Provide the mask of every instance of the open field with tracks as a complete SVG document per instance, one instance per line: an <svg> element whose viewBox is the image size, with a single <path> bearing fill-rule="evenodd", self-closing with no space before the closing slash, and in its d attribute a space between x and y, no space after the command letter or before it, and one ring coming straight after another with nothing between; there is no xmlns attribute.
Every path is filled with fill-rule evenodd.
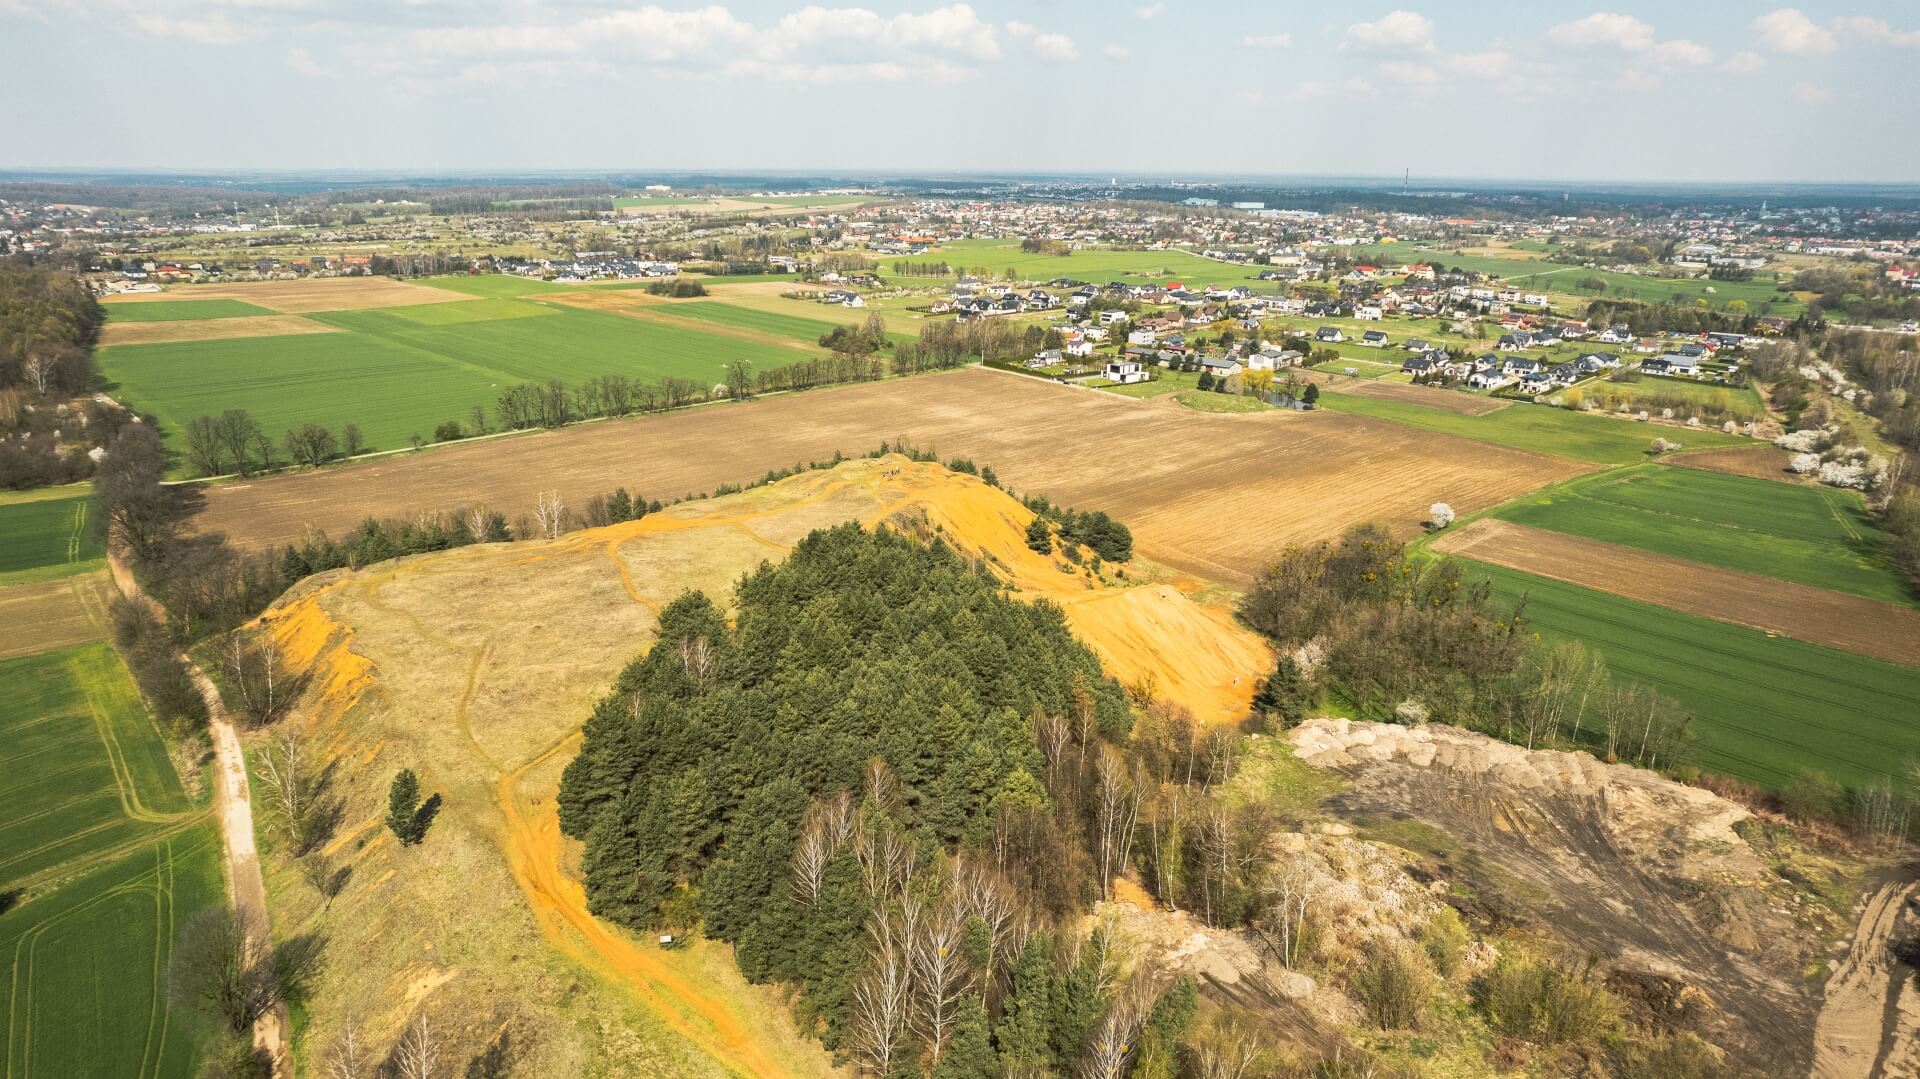
<svg viewBox="0 0 1920 1079"><path fill-rule="evenodd" d="M1706 618L1532 574L1476 563L1472 575L1488 578L1503 599L1525 598L1529 625L1548 638L1578 640L1604 655L1617 678L1652 686L1694 714L1695 758L1702 767L1776 789L1801 771L1817 770L1845 784L1864 784L1902 776L1920 754L1920 731L1911 720L1920 710L1920 670Z"/></svg>
<svg viewBox="0 0 1920 1079"><path fill-rule="evenodd" d="M213 825L185 796L162 741L111 648L97 645L1 661L0 753L11 781L0 787L0 894L11 894L19 904L0 919L0 1070L10 1077L121 1076L162 1079L194 1074L193 1032L169 1012L163 980L173 935L194 912L222 901Z"/></svg>
<svg viewBox="0 0 1920 1079"><path fill-rule="evenodd" d="M1683 453L1667 457L1667 463L1676 466L1730 475L1745 476L1801 485L1814 484L1813 479L1788 472L1787 468L1792 454L1771 445L1754 446Z"/></svg>
<svg viewBox="0 0 1920 1079"><path fill-rule="evenodd" d="M1404 403L1466 416L1482 416L1510 407L1513 401L1438 387L1383 380L1366 376L1350 377L1338 372L1330 374L1321 369L1305 374L1308 379L1341 394ZM1325 366L1339 368L1343 364L1335 363Z"/></svg>
<svg viewBox="0 0 1920 1079"><path fill-rule="evenodd" d="M1483 518L1441 537L1432 547L1437 550L1713 619L1875 657L1893 664L1914 662L1913 642L1920 639L1920 610L1620 546Z"/></svg>
<svg viewBox="0 0 1920 1079"><path fill-rule="evenodd" d="M1437 499L1468 513L1584 471L1578 462L1487 446L1356 416L1271 410L1251 415L1204 415L1168 401L1140 401L977 368L527 435L502 443L455 446L340 469L211 487L200 526L257 546L293 541L309 521L340 535L365 517L486 503L512 517L530 510L539 491L557 490L575 506L620 484L663 500L841 452L860 453L894 438L991 466L1016 490L1113 513L1133 529L1141 552L1157 561L1221 581L1244 582L1286 544L1333 535L1351 523L1376 519L1410 535Z"/></svg>
<svg viewBox="0 0 1920 1079"><path fill-rule="evenodd" d="M1049 280L1062 276L1102 285L1112 280L1126 280L1134 284L1179 282L1195 289L1211 284L1226 286L1254 281L1262 267L1221 262L1180 250L1079 250L1067 255L1022 252L1019 240L997 239L954 240L916 256L878 259L881 272L891 275L893 261L913 263L946 261L956 272L971 272L979 267L998 279L1010 268L1020 280Z"/></svg>
<svg viewBox="0 0 1920 1079"><path fill-rule="evenodd" d="M1660 426L1527 403L1481 415L1468 415L1390 397L1347 392L1350 382L1339 391L1323 393L1318 404L1323 408L1453 434L1477 441L1604 464L1624 464L1644 459L1655 436L1677 441L1689 449L1754 445L1753 440L1710 430Z"/></svg>
<svg viewBox="0 0 1920 1079"><path fill-rule="evenodd" d="M1859 495L1836 488L1781 485L1764 480L1649 464L1580 478L1498 508L1493 515L1512 523L1590 539L1894 604L1920 606L1920 601L1886 551L1882 528Z"/></svg>
<svg viewBox="0 0 1920 1079"><path fill-rule="evenodd" d="M104 563L104 547L88 525L89 497L83 484L77 494L74 487L41 489L27 494L0 496L0 586L56 579L100 568Z"/></svg>
<svg viewBox="0 0 1920 1079"><path fill-rule="evenodd" d="M235 299L192 299L140 302L126 302L110 301L103 305L109 324L173 321L195 321L270 315L273 310Z"/></svg>
<svg viewBox="0 0 1920 1079"><path fill-rule="evenodd" d="M30 655L42 651L106 639L111 629L106 606L114 591L106 569L100 568L55 579L0 585L0 659Z"/></svg>
<svg viewBox="0 0 1920 1079"><path fill-rule="evenodd" d="M293 314L440 303L456 300L444 289L382 277L309 278L283 281L243 282L176 286L163 292L114 295L102 301L110 320L139 317L116 310L122 305L173 305L183 301L233 300L253 305L270 312Z"/></svg>

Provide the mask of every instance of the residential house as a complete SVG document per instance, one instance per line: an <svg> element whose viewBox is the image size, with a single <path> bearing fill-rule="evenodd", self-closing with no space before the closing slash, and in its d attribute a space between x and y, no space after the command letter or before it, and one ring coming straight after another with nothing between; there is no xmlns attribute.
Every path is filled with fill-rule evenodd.
<svg viewBox="0 0 1920 1079"><path fill-rule="evenodd" d="M1146 381L1149 376L1141 363L1132 360L1118 360L1107 362L1102 371L1102 377L1110 381L1121 384L1132 384Z"/></svg>
<svg viewBox="0 0 1920 1079"><path fill-rule="evenodd" d="M1359 343L1364 346L1378 348L1385 347L1388 342L1388 335L1380 331L1366 331L1362 336Z"/></svg>
<svg viewBox="0 0 1920 1079"><path fill-rule="evenodd" d="M1340 343L1347 339L1338 327L1327 326L1317 329L1315 336L1315 341L1323 343Z"/></svg>
<svg viewBox="0 0 1920 1079"><path fill-rule="evenodd" d="M1369 305L1362 305L1354 308L1354 316L1357 320L1368 321L1378 321L1382 319L1382 311L1379 306Z"/></svg>

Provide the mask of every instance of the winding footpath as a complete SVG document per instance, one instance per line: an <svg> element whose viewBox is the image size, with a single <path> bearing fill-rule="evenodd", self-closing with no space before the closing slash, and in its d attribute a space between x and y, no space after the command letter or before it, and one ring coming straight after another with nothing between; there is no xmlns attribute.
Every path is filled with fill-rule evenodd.
<svg viewBox="0 0 1920 1079"><path fill-rule="evenodd" d="M208 709L210 733L215 759L214 812L220 824L228 890L235 917L251 957L265 956L271 947L270 928L264 883L254 831L248 775L240 739L226 713L217 688L209 677L183 653L179 654ZM280 1002L254 1022L253 1044L272 1057L274 1079L285 1079L293 1074L287 1035L291 1028L286 1003ZM117 554L110 554L109 562L115 584L123 595L154 608L157 616L163 617L152 600L142 592L128 564Z"/></svg>

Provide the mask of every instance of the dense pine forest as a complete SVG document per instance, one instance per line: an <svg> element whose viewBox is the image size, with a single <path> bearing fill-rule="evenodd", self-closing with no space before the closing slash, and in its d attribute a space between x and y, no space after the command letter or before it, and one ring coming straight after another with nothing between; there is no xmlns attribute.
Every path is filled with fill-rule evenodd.
<svg viewBox="0 0 1920 1079"><path fill-rule="evenodd" d="M585 875L594 912L633 928L690 928L733 942L744 974L799 987L798 1016L835 1052L878 1074L960 1076L1065 1072L1104 1053L1139 1056L1141 1036L1168 1051L1193 1002L1190 985L1122 984L1108 940L1055 929L1103 894L1127 857L1143 786L1116 745L1131 727L1129 701L1050 605L1023 603L946 547L848 525L810 535L782 565L766 565L740 583L735 627L705 595L687 594L663 611L657 644L624 672L588 721L582 753L566 770L559 799L562 828L586 842Z"/></svg>

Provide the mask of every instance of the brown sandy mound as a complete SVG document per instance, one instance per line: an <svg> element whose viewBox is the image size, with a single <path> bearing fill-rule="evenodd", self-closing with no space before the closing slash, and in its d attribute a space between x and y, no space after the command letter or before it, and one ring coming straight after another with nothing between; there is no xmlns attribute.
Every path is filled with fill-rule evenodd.
<svg viewBox="0 0 1920 1079"><path fill-rule="evenodd" d="M1024 548L1029 510L975 478L894 456L853 461L724 498L688 502L636 521L544 541L468 547L314 578L263 617L292 665L310 679L297 720L324 749L348 802L347 822L328 850L353 865L354 881L333 904L334 952L316 996L309 1044L323 1045L350 1001L366 1020L399 1023L401 1016L371 1016L429 964L463 974L432 991L456 1012L481 1010L489 984L512 984L514 998L536 1014L570 1019L544 1025L530 1074L588 1074L632 1048L627 1064L646 1074L820 1075L834 1071L822 1051L794 1031L777 996L743 984L723 948L709 945L664 952L590 916L580 882L568 870L578 846L560 836L553 802L561 770L576 752L579 725L619 669L651 643L656 611L689 587L725 599L742 573L783 553L810 529L847 520L914 523L989 565L1027 599L1059 601L1074 630L1117 672L1153 673L1162 694L1184 701L1208 720L1238 718L1270 657L1259 640L1169 586L1123 587ZM378 823L388 779L405 765L447 804L426 845L403 852L386 841ZM606 1039L633 1007L656 1019L638 1048ZM291 904L307 893L291 884L274 894Z"/></svg>
<svg viewBox="0 0 1920 1079"><path fill-rule="evenodd" d="M1798 923L1792 890L1733 829L1748 813L1720 797L1623 765L1605 765L1585 754L1527 750L1456 728L1436 725L1414 728L1316 718L1288 735L1302 761L1342 772L1350 784L1327 805L1363 826L1404 830L1413 821L1436 837L1429 871L1485 905L1488 916L1548 932L1572 954L1596 956L1615 977L1652 979L1699 1003L1688 1020L1712 1040L1770 1074L1806 1074L1818 992L1803 978L1816 938Z"/></svg>
<svg viewBox="0 0 1920 1079"><path fill-rule="evenodd" d="M1920 611L1758 575L1728 570L1603 542L1483 518L1444 536L1433 545L1438 550L1709 618L1863 654L1895 663L1913 663L1915 641L1920 641Z"/></svg>
<svg viewBox="0 0 1920 1079"><path fill-rule="evenodd" d="M104 346L326 333L338 332L335 327L294 315L273 315L216 319L143 322L109 322L102 328L100 344Z"/></svg>

